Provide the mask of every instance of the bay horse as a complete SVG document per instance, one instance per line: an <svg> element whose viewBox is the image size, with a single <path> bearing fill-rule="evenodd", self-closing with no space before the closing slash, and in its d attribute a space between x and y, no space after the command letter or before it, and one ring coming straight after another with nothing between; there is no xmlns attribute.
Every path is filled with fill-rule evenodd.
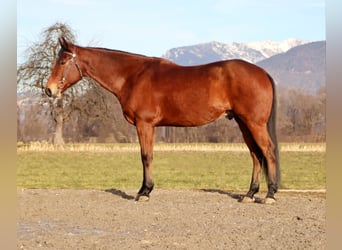
<svg viewBox="0 0 342 250"><path fill-rule="evenodd" d="M262 168L265 173L268 190L264 203L275 203L274 195L277 191L280 180L280 173L277 138L276 133L276 100L275 83L269 74L260 67L242 60L227 60L196 66L181 66L162 58L151 57L110 49L77 46L67 41L63 38L58 38L61 47L54 67L45 88L46 95L50 97L60 97L64 91L85 77L93 78L98 83L117 97L120 103L124 117L131 124L136 126L141 152L141 157L143 168L143 180L142 185L136 196L136 200L148 200L154 185L152 174L154 131L156 126L197 126L209 123L224 115L229 119L234 119L238 124L251 155L253 163L252 177L249 190L240 201L245 202L253 202L255 193L259 192L260 174Z"/></svg>

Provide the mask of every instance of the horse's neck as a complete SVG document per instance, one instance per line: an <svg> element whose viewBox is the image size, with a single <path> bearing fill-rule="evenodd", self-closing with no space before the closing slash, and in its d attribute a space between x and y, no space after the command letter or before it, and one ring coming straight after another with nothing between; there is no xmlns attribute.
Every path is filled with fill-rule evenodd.
<svg viewBox="0 0 342 250"><path fill-rule="evenodd" d="M121 91L128 78L135 72L135 68L139 66L139 62L142 58L138 56L136 61L132 64L133 55L127 54L120 52L102 49L85 48L83 51L83 65L85 69L85 75L92 78L98 82L101 86L114 94L120 99Z"/></svg>

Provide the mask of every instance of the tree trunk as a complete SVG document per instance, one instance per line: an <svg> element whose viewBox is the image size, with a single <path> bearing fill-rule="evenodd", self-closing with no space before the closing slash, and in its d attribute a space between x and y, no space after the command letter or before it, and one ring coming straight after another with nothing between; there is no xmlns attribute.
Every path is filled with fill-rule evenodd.
<svg viewBox="0 0 342 250"><path fill-rule="evenodd" d="M53 139L53 143L56 145L59 145L64 144L63 133L63 120L64 122L63 113L63 103L62 98L61 98L57 100L57 106L54 111L55 111L55 118L56 124L55 131Z"/></svg>

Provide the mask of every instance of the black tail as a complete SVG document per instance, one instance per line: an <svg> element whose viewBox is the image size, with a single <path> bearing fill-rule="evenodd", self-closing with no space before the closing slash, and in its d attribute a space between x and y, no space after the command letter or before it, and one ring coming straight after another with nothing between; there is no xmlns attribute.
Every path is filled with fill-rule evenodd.
<svg viewBox="0 0 342 250"><path fill-rule="evenodd" d="M274 145L274 152L276 159L276 175L278 186L279 188L281 177L280 170L279 157L278 144L276 132L276 120L277 102L276 89L275 84L273 79L269 74L268 77L272 85L273 89L273 98L272 107L269 119L267 125L268 132ZM267 173L267 163L264 159L263 162L263 167L266 172L266 176L268 176Z"/></svg>

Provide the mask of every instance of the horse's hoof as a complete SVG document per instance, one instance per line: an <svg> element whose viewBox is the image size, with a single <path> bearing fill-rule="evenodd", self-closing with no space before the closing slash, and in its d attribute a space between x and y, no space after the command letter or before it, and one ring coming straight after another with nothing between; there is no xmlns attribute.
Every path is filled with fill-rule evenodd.
<svg viewBox="0 0 342 250"><path fill-rule="evenodd" d="M137 195L135 199L135 201L144 202L150 201L148 200L150 199L149 196L141 195Z"/></svg>
<svg viewBox="0 0 342 250"><path fill-rule="evenodd" d="M275 204L276 202L275 198L267 197L266 197L264 201L264 204Z"/></svg>
<svg viewBox="0 0 342 250"><path fill-rule="evenodd" d="M242 203L251 203L255 202L255 198L253 196L252 198L248 196L244 196L240 201Z"/></svg>

